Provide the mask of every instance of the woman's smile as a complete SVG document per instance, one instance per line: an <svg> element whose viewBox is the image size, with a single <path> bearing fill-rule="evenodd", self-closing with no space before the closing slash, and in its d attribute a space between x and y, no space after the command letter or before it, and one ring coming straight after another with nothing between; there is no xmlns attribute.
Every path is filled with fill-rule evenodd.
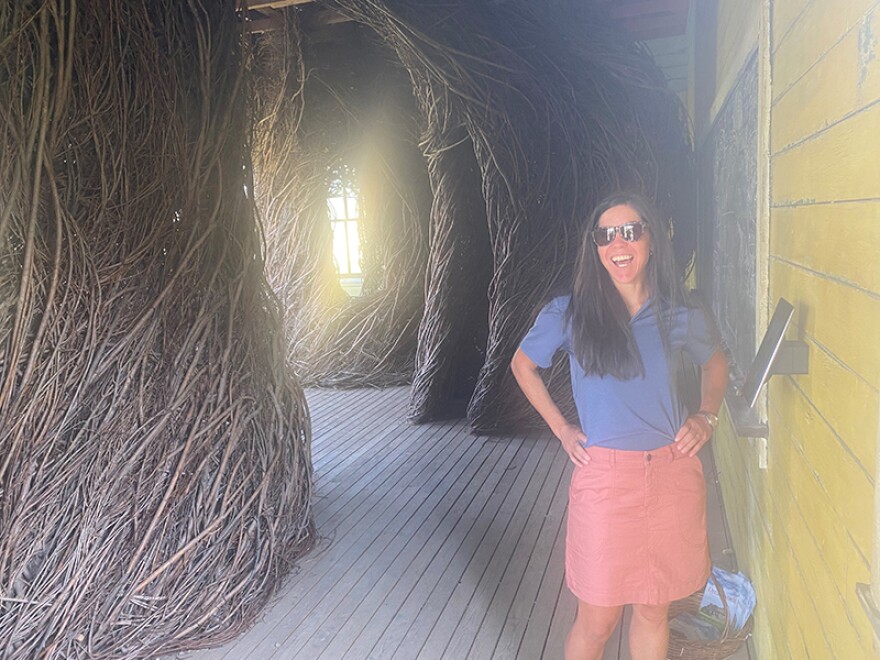
<svg viewBox="0 0 880 660"><path fill-rule="evenodd" d="M601 262L617 287L640 290L644 287L647 265L650 258L651 243L649 234L643 231L639 239L629 242L624 239L620 227L632 223L641 223L641 218L636 210L624 203L610 208L601 215L598 222L598 227L611 228L619 228L610 244L597 247Z"/></svg>

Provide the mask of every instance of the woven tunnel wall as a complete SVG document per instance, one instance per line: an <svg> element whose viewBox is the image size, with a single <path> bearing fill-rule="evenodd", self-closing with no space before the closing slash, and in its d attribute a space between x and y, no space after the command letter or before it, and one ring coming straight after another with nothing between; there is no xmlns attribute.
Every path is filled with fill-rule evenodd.
<svg viewBox="0 0 880 660"><path fill-rule="evenodd" d="M165 0L81 2L6 2L0 10L0 137L0 427L0 656L7 658L145 658L221 642L250 625L283 576L311 542L309 427L303 392L286 369L278 303L265 278L251 182L251 90L244 73L248 55L231 3Z"/></svg>
<svg viewBox="0 0 880 660"><path fill-rule="evenodd" d="M361 298L340 298L301 318L311 329L292 350L298 371L309 381L358 385L412 380L411 416L416 422L466 412L474 431L495 434L539 423L512 380L507 364L541 304L568 287L577 241L590 210L604 195L623 187L652 195L669 221L682 271L691 261L694 245L692 151L685 111L648 54L583 1L555 0L540 4L523 0L414 3L403 0L329 0L320 3L370 31L383 51L382 65L358 77L370 91L380 86L376 71L395 69L384 51L392 48L411 85L423 165L388 169L396 195L422 197L426 170L432 199L427 214L422 206L397 226L412 233L408 244L400 243L401 231L385 233L385 240L396 241L399 278ZM347 119L347 135L369 132L363 100L348 102L338 90L332 98ZM302 110L327 121L329 102L306 83ZM566 366L560 363L550 376L550 389L565 398ZM401 150L412 130L404 120L397 122ZM319 154L336 149L326 139L311 148ZM406 101L396 106L400 118L409 110ZM313 50L316 66L329 61ZM301 126L303 137L315 132ZM406 287L418 284L419 294Z"/></svg>
<svg viewBox="0 0 880 660"><path fill-rule="evenodd" d="M285 30L260 36L257 40L259 93L268 99L257 116L257 138L254 149L258 204L266 231L268 277L283 304L289 366L305 384L328 386L382 386L408 383L412 376L419 320L422 316L431 194L425 161L419 148L416 107L409 78L391 50L378 43L370 30L352 23L340 26L345 38L327 41L308 34L295 13L290 16ZM361 191L360 239L363 294L352 298L340 289L334 266L328 203L331 187L340 172L356 171Z"/></svg>

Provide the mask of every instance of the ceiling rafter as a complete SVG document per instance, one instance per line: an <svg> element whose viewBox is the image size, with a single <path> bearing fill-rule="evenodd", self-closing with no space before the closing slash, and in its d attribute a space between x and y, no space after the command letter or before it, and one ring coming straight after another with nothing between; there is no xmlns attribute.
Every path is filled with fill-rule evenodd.
<svg viewBox="0 0 880 660"><path fill-rule="evenodd" d="M609 17L618 21L625 30L636 40L642 40L681 35L686 32L688 11L691 0L593 0L594 4L605 9ZM253 33L280 28L284 22L280 11L289 7L313 4L313 0L239 0L239 8L246 12L250 23L249 28ZM330 12L318 22L322 24L330 24L343 21L342 16L335 12Z"/></svg>

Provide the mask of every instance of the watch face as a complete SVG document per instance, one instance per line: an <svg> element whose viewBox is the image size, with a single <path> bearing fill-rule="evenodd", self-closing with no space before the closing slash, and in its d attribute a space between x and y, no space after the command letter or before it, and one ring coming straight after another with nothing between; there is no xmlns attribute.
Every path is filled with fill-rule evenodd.
<svg viewBox="0 0 880 660"><path fill-rule="evenodd" d="M717 427L719 421L717 415L708 412L702 411L699 414L703 416L709 423L713 428Z"/></svg>

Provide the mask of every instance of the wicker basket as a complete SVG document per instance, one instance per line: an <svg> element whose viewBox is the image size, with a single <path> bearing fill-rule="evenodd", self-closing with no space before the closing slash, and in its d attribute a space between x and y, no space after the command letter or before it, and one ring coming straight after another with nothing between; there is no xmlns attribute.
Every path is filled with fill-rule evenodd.
<svg viewBox="0 0 880 660"><path fill-rule="evenodd" d="M729 630L728 604L723 590L713 574L711 578L714 582L722 602L725 618L728 622L719 638L711 640L690 640L671 632L667 657L672 660L723 660L730 657L742 647L751 632L753 620L749 617L742 629L735 631ZM669 612L669 620L684 612L697 612L704 592L700 591L687 598L672 603Z"/></svg>

